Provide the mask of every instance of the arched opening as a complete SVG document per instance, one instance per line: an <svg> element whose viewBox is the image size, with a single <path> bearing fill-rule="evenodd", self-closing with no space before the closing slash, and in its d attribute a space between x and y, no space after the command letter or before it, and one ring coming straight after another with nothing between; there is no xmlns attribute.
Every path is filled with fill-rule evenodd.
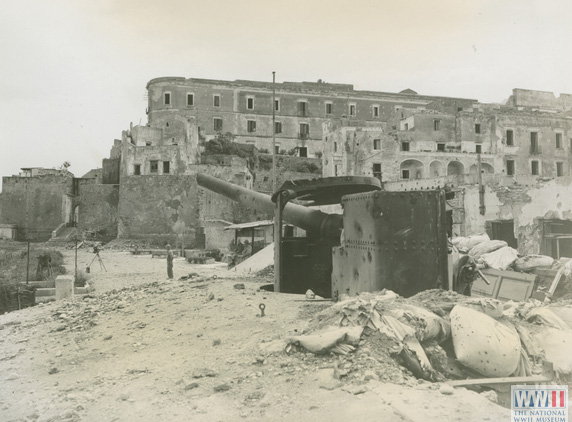
<svg viewBox="0 0 572 422"><path fill-rule="evenodd" d="M400 174L402 179L421 179L424 177L423 172L423 163L417 160L409 159L411 160L406 160L401 163L400 168Z"/></svg>
<svg viewBox="0 0 572 422"><path fill-rule="evenodd" d="M490 174L494 173L494 169L493 166L487 163L481 163L481 170L483 174ZM478 172L478 166L479 165L475 164L470 167L470 174L477 174Z"/></svg>
<svg viewBox="0 0 572 422"><path fill-rule="evenodd" d="M438 161L433 161L430 165L430 177L440 177L442 174L442 163Z"/></svg>
<svg viewBox="0 0 572 422"><path fill-rule="evenodd" d="M462 163L457 161L453 161L448 164L447 169L447 175L460 175L464 174L464 167Z"/></svg>

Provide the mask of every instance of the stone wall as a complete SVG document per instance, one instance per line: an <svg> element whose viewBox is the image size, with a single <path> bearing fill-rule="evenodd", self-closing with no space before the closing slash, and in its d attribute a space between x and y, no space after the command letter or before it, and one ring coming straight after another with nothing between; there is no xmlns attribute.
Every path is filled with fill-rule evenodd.
<svg viewBox="0 0 572 422"><path fill-rule="evenodd" d="M3 183L1 207L2 223L18 225L17 239L48 240L51 236L51 232L60 225L70 221L71 213L71 201L68 194L72 192L72 174L66 172L66 174L56 175L56 174L31 177L24 177L16 176L2 178Z"/></svg>
<svg viewBox="0 0 572 422"><path fill-rule="evenodd" d="M96 234L105 238L115 238L117 234L118 211L119 201L119 185L90 183L82 179L79 186L79 195L75 198L74 205L79 207L79 218L77 224L78 229L87 233L85 234Z"/></svg>

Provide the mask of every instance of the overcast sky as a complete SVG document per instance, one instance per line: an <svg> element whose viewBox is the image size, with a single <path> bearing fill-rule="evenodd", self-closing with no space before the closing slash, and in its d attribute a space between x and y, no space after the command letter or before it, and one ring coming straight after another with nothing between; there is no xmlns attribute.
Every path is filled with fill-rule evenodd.
<svg viewBox="0 0 572 422"><path fill-rule="evenodd" d="M4 3L0 19L0 175L18 174L20 167L58 167L65 161L71 162L70 170L78 177L102 164L113 143L130 124L146 124L145 84L151 79L162 75L222 79L272 80L272 70L277 71L277 81L317 81L354 84L356 89L397 92L409 87L421 94L475 98L483 102L503 102L515 87L572 94L572 24L572 1L530 0L287 0L21 0Z"/></svg>

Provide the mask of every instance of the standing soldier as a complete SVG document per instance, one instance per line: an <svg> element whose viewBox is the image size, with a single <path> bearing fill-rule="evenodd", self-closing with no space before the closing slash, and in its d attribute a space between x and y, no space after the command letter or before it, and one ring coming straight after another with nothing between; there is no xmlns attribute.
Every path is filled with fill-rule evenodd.
<svg viewBox="0 0 572 422"><path fill-rule="evenodd" d="M172 250L171 252L171 247L168 243L166 247L167 251L167 269L168 277L169 279L173 279L173 262L174 256Z"/></svg>

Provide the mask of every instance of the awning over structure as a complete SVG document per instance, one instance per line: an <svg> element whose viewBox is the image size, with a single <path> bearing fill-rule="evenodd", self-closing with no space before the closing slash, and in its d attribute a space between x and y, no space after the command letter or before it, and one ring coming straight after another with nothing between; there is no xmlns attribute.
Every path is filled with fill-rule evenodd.
<svg viewBox="0 0 572 422"><path fill-rule="evenodd" d="M257 221L245 223L233 224L228 226L223 229L226 230L235 230L239 231L240 230L252 228L253 229L261 227L271 226L275 223L271 220L260 220L262 221Z"/></svg>

